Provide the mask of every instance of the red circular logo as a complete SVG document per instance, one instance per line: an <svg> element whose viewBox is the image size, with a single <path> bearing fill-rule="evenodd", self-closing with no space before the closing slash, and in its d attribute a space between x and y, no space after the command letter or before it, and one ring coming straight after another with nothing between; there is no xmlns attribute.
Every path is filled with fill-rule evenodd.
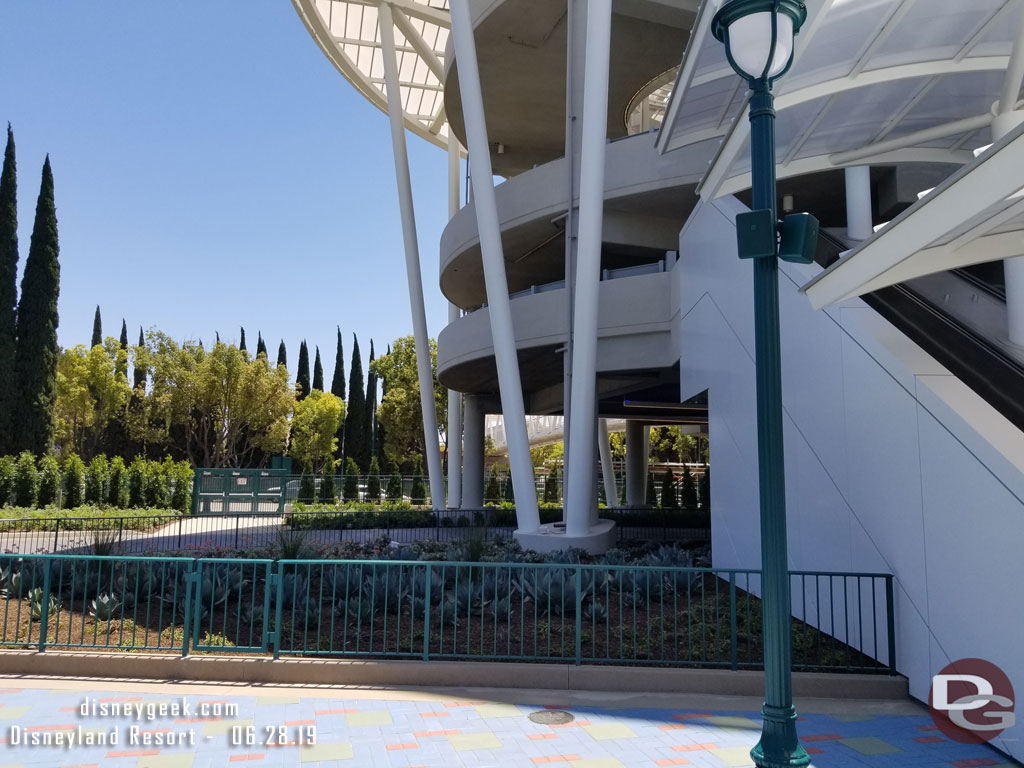
<svg viewBox="0 0 1024 768"><path fill-rule="evenodd" d="M969 658L953 662L933 677L929 697L929 707L933 720L940 731L953 741L965 744L978 744L990 741L1015 723L1013 687L1008 677L998 666L982 659Z"/></svg>

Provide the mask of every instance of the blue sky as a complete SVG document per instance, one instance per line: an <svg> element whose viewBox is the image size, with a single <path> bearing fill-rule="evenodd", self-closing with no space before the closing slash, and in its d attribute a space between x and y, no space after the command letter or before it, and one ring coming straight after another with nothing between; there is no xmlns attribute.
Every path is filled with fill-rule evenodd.
<svg viewBox="0 0 1024 768"><path fill-rule="evenodd" d="M387 117L359 95L326 60L287 1L146 3L25 0L0 4L0 119L14 126L19 173L19 233L22 264L27 255L41 166L48 151L53 165L61 249L60 342L65 346L89 342L95 305L101 305L105 335L117 335L124 317L133 343L139 327L157 327L177 338L236 340L242 324L251 350L261 329L274 355L280 338L285 339L292 368L302 339L321 348L327 380L333 371L336 324L344 332L346 359L351 355L351 333L357 332L365 359L371 336L381 350L393 339L412 332ZM445 152L408 133L429 329L435 337L446 321L446 304L438 288L438 239L447 220Z"/></svg>

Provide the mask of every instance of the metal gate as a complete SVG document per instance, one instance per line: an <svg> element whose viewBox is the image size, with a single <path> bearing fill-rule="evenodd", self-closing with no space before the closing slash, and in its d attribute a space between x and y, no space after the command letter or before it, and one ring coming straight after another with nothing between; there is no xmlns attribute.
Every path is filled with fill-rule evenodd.
<svg viewBox="0 0 1024 768"><path fill-rule="evenodd" d="M238 558L200 559L190 577L192 582L191 617L191 649L198 651L266 653L269 649L271 618L271 598L274 588L273 561Z"/></svg>
<svg viewBox="0 0 1024 768"><path fill-rule="evenodd" d="M283 515L285 503L286 469L196 469L193 487L192 513L198 515L264 514L269 515Z"/></svg>

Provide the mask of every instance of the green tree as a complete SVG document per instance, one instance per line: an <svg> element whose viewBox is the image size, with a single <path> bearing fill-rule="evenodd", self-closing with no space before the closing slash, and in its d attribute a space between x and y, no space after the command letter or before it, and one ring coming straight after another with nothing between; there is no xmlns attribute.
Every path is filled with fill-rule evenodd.
<svg viewBox="0 0 1024 768"><path fill-rule="evenodd" d="M72 454L65 459L63 470L63 486L62 508L72 509L81 506L83 502L85 479L85 466L80 457L75 454Z"/></svg>
<svg viewBox="0 0 1024 768"><path fill-rule="evenodd" d="M41 508L57 504L60 495L61 483L61 474L60 467L55 457L46 454L39 462L39 478L37 503Z"/></svg>
<svg viewBox="0 0 1024 768"><path fill-rule="evenodd" d="M12 128L7 124L7 140L0 182L0 362L0 393L0 455L4 455L16 449L14 411L20 401L15 373L9 362L15 359L17 331L16 288L18 254L17 220L17 194L15 146Z"/></svg>
<svg viewBox="0 0 1024 768"><path fill-rule="evenodd" d="M309 394L311 389L310 366L309 362L308 349L304 339L300 345L297 376L296 381L296 399L301 400Z"/></svg>
<svg viewBox="0 0 1024 768"><path fill-rule="evenodd" d="M374 370L375 355L373 339L371 339L368 373L367 377L366 394L364 401L364 418L361 433L361 439L363 443L362 449L365 455L367 469L372 456L376 455L377 450L375 444L375 420L377 404L377 375Z"/></svg>
<svg viewBox="0 0 1024 768"><path fill-rule="evenodd" d="M711 503L710 467L705 467L704 472L700 478L699 483L699 502L702 509L710 509Z"/></svg>
<svg viewBox="0 0 1024 768"><path fill-rule="evenodd" d="M484 492L484 500L485 504L496 504L501 502L501 487L499 481L497 467L492 465Z"/></svg>
<svg viewBox="0 0 1024 768"><path fill-rule="evenodd" d="M126 321L123 318L121 331L119 339L119 347L124 353L124 361L123 368L119 367L118 373L127 381L127 372L129 349Z"/></svg>
<svg viewBox="0 0 1024 768"><path fill-rule="evenodd" d="M395 340L390 352L375 361L373 368L385 386L385 392L377 412L377 420L385 426L384 451L392 461L401 462L414 455L423 455L426 449L424 437L415 345L412 335ZM436 342L431 340L430 356L434 383L434 404L438 422L441 427L447 423L447 391L436 380Z"/></svg>
<svg viewBox="0 0 1024 768"><path fill-rule="evenodd" d="M386 499L389 501L401 501L403 497L403 489L401 476L397 472L393 472L389 477L386 489Z"/></svg>
<svg viewBox="0 0 1024 768"><path fill-rule="evenodd" d="M99 345L103 344L102 325L101 314L99 305L97 304L94 316L90 348Z"/></svg>
<svg viewBox="0 0 1024 768"><path fill-rule="evenodd" d="M336 448L338 424L344 419L345 404L332 394L314 389L308 397L296 403L291 425L291 441L290 454L303 466L304 470L316 473L329 472L334 473L334 453Z"/></svg>
<svg viewBox="0 0 1024 768"><path fill-rule="evenodd" d="M146 343L141 325L140 327L138 343L134 351L133 382L132 387L133 391L144 393L146 388L148 373L146 365Z"/></svg>
<svg viewBox="0 0 1024 768"><path fill-rule="evenodd" d="M558 481L559 479L558 467L553 467L550 471L545 479L544 488L543 503L549 503L558 504L560 500L560 494Z"/></svg>
<svg viewBox="0 0 1024 768"><path fill-rule="evenodd" d="M127 485L128 506L131 508L141 508L145 506L145 500L147 472L147 462L143 457L137 456L130 464L127 471L128 476Z"/></svg>
<svg viewBox="0 0 1024 768"><path fill-rule="evenodd" d="M113 337L108 337L103 344L87 349L81 345L63 351L58 362L55 411L56 440L63 450L77 453L87 458L96 455L108 433L109 425L124 414L131 392L127 381L119 372L127 367L127 354Z"/></svg>
<svg viewBox="0 0 1024 768"><path fill-rule="evenodd" d="M268 353L266 345L264 339L262 338L261 331L258 331L257 356L262 355L265 357L268 357Z"/></svg>
<svg viewBox="0 0 1024 768"><path fill-rule="evenodd" d="M345 501L359 501L359 496L358 486L359 480L359 468L352 457L347 457L345 465L345 473L343 485L343 496Z"/></svg>
<svg viewBox="0 0 1024 768"><path fill-rule="evenodd" d="M426 486L424 481L422 457L416 457L414 474L410 494L410 503L414 505L424 505L426 502Z"/></svg>
<svg viewBox="0 0 1024 768"><path fill-rule="evenodd" d="M336 352L334 367L332 378L331 393L344 402L346 398L345 368L342 337L339 325L337 329ZM336 455L339 460L344 456L344 449L345 423L343 419L337 434L337 444Z"/></svg>
<svg viewBox="0 0 1024 768"><path fill-rule="evenodd" d="M19 453L16 465L13 486L14 505L20 507L32 507L36 504L38 488L38 479L34 455L28 450Z"/></svg>
<svg viewBox="0 0 1024 768"><path fill-rule="evenodd" d="M240 327L240 340L238 345L238 349L243 352L247 351L246 345L245 332L244 327Z"/></svg>
<svg viewBox="0 0 1024 768"><path fill-rule="evenodd" d="M167 507L169 502L168 478L163 464L155 461L147 461L145 465L144 496L146 507L158 509Z"/></svg>
<svg viewBox="0 0 1024 768"><path fill-rule="evenodd" d="M106 455L100 454L91 460L86 470L85 479L85 503L99 505L105 504L109 496L109 483L110 467Z"/></svg>
<svg viewBox="0 0 1024 768"><path fill-rule="evenodd" d="M364 449L363 443L364 439L363 429L365 420L365 395L363 371L357 336L353 335L354 341L348 387L349 396L347 413L344 427L345 433L344 453L347 458L353 458L360 468L368 465L368 453ZM367 461L364 465L364 455Z"/></svg>
<svg viewBox="0 0 1024 768"><path fill-rule="evenodd" d="M315 348L315 357L313 369L312 385L312 390L316 390L324 392L324 383L323 368L318 345Z"/></svg>
<svg viewBox="0 0 1024 768"><path fill-rule="evenodd" d="M688 466L684 465L680 494L681 506L685 509L697 509L698 505L698 496L696 484Z"/></svg>
<svg viewBox="0 0 1024 768"><path fill-rule="evenodd" d="M645 504L652 506L657 506L658 502L655 485L654 472L649 470L647 473L645 499Z"/></svg>
<svg viewBox="0 0 1024 768"><path fill-rule="evenodd" d="M677 509L679 505L672 469L666 469L662 477L660 507L668 509Z"/></svg>
<svg viewBox="0 0 1024 768"><path fill-rule="evenodd" d="M318 495L318 501L323 504L332 505L336 503L337 499L337 489L334 472L322 475Z"/></svg>
<svg viewBox="0 0 1024 768"><path fill-rule="evenodd" d="M301 478L297 495L297 501L303 503L314 503L316 491L315 482L315 477L308 473L304 473Z"/></svg>
<svg viewBox="0 0 1024 768"><path fill-rule="evenodd" d="M513 485L511 472L510 470L506 472L503 493L504 501L511 503L515 502L514 488Z"/></svg>
<svg viewBox="0 0 1024 768"><path fill-rule="evenodd" d="M371 460L367 480L367 499L375 503L380 502L381 492L380 468L378 459L375 455Z"/></svg>
<svg viewBox="0 0 1024 768"><path fill-rule="evenodd" d="M16 465L16 461L13 456L7 455L5 456L0 456L0 506L5 506L10 504L13 491Z"/></svg>
<svg viewBox="0 0 1024 768"><path fill-rule="evenodd" d="M278 367L287 368L287 353L285 344L282 338L279 344L276 366Z"/></svg>
<svg viewBox="0 0 1024 768"><path fill-rule="evenodd" d="M165 476L172 479L173 483L170 499L170 507L181 512L188 512L191 502L191 493L194 476L194 471L188 461L173 462L169 456L164 463Z"/></svg>
<svg viewBox="0 0 1024 768"><path fill-rule="evenodd" d="M109 473L108 494L107 503L111 506L118 508L125 508L128 504L128 494L127 471L124 461L120 456L115 456L110 462Z"/></svg>
<svg viewBox="0 0 1024 768"><path fill-rule="evenodd" d="M59 280L60 276L58 235L52 172L48 155L44 164L29 252L22 281L17 321L17 344L14 367L20 395L19 404L15 411L15 436L21 447L40 456L51 447L54 427L53 410L56 397L56 372L60 349L57 341Z"/></svg>
<svg viewBox="0 0 1024 768"><path fill-rule="evenodd" d="M219 343L206 353L190 342L180 346L166 335L152 331L146 348L142 348L145 366L151 370L152 386L140 396L143 407L131 413L129 429L133 436L147 444L168 445L173 435L175 449L196 467L244 467L258 464L268 456L281 454L287 445L289 418L295 408L295 395L289 383L287 370L282 367L272 368L264 357L252 359L235 347Z"/></svg>

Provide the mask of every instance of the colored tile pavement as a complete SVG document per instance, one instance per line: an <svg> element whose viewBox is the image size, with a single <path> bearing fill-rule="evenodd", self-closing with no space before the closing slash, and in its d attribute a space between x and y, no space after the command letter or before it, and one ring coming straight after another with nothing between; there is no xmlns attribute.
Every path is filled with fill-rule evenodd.
<svg viewBox="0 0 1024 768"><path fill-rule="evenodd" d="M760 734L757 711L672 708L635 705L635 699L609 694L567 704L566 691L520 693L511 704L507 693L490 692L490 698L467 699L440 691L386 691L362 689L235 687L165 684L20 680L7 678L0 699L0 766L71 768L89 766L120 768L226 768L233 765L368 768L466 767L651 768L657 766L750 767L749 750ZM948 740L933 728L926 711L909 707L901 715L865 704L863 710L832 715L803 713L799 725L801 737L817 768L905 767L1000 768L1013 763L988 746L966 746ZM529 720L531 712L565 707L575 717L572 723L547 725ZM109 744L79 744L70 748L28 744L28 739L93 738L107 734ZM109 706L141 708L129 713L81 715L80 708L85 699ZM175 736L185 744L167 744Z"/></svg>

